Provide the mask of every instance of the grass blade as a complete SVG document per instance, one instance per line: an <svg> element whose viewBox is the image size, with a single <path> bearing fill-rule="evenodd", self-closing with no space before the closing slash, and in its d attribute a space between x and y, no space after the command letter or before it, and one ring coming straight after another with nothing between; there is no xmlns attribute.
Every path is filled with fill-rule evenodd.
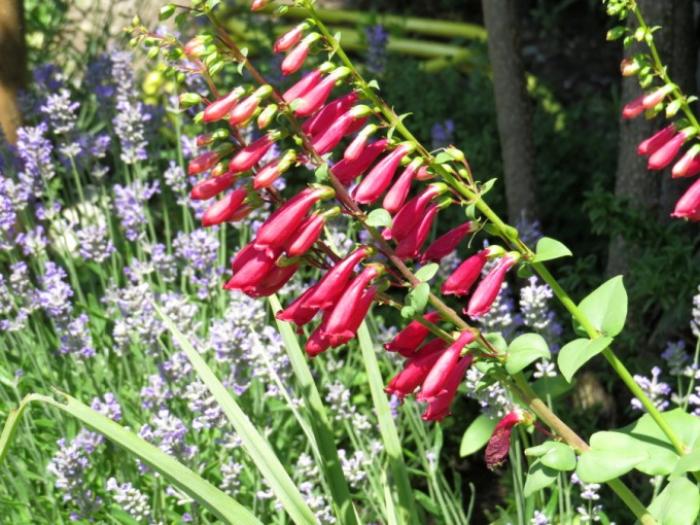
<svg viewBox="0 0 700 525"><path fill-rule="evenodd" d="M34 401L50 405L78 419L87 427L99 433L117 445L136 456L155 471L159 472L168 482L207 508L220 519L233 525L263 525L256 517L232 498L173 458L129 430L66 394L61 394L62 401L38 394L31 394L23 399L18 408L11 411L0 436L0 465L6 456L24 410Z"/></svg>
<svg viewBox="0 0 700 525"><path fill-rule="evenodd" d="M359 343L370 386L371 394L385 450L389 459L390 467L398 498L397 521L399 525L408 524L419 524L407 470L403 460L402 449L387 397L384 391L384 382L381 376L373 344L365 322L364 321L358 332Z"/></svg>
<svg viewBox="0 0 700 525"><path fill-rule="evenodd" d="M158 306L154 304L155 309L174 340L187 356L195 371L215 399L241 439L245 450L269 485L271 489L293 521L298 525L313 525L317 523L315 516L306 503L304 499L266 439L258 431L230 393L185 336L172 321Z"/></svg>
<svg viewBox="0 0 700 525"><path fill-rule="evenodd" d="M282 338L296 378L305 402L305 408L308 412L308 421L315 438L320 457L319 466L327 482L340 524L345 525L355 525L359 523L350 496L350 491L341 466L331 425L321 398L307 363L307 359L292 328L289 323L277 320L277 325ZM274 295L268 298L274 314L281 310L281 305L277 297Z"/></svg>

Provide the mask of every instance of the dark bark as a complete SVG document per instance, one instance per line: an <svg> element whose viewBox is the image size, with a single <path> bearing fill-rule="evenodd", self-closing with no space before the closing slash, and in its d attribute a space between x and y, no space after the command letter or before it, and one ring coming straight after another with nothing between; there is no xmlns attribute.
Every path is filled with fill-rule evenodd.
<svg viewBox="0 0 700 525"><path fill-rule="evenodd" d="M499 136L504 168L504 177L509 221L514 222L524 216L532 221L536 215L536 203L534 177L534 146L532 136L532 103L526 91L526 82L520 46L519 22L516 0L482 0L485 24L489 35L488 42L488 52L492 70Z"/></svg>
<svg viewBox="0 0 700 525"><path fill-rule="evenodd" d="M669 169L662 172L649 172L646 168L647 159L636 154L638 144L667 123L662 117L649 120L639 117L630 121L621 120L615 189L615 196L654 219L667 220L683 184L670 179ZM695 73L696 51L692 4L692 0L639 0L638 4L649 26L661 26L661 30L655 33L655 40L662 58L668 66L673 79L691 93L695 92ZM607 274L612 275L625 273L638 250L632 242L617 237L611 240L607 264ZM622 83L622 102L626 103L642 93L636 77L624 79ZM630 56L641 49L634 45L625 55ZM631 20L630 25L636 27L635 21Z"/></svg>
<svg viewBox="0 0 700 525"><path fill-rule="evenodd" d="M24 86L26 66L26 51L24 37L23 7L21 0L0 0L0 126L5 136L10 143L14 144L16 140L16 133L21 121L21 116L17 99L18 91Z"/></svg>

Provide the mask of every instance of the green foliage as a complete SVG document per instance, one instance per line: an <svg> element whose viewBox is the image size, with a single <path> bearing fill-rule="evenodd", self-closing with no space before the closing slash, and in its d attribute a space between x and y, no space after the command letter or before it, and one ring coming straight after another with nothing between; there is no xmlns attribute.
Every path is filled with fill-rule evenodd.
<svg viewBox="0 0 700 525"><path fill-rule="evenodd" d="M623 282L622 276L617 276L607 281L583 299L578 307L598 331L607 336L614 337L623 330L627 314L627 294Z"/></svg>
<svg viewBox="0 0 700 525"><path fill-rule="evenodd" d="M557 356L557 362L560 370L565 379L570 382L576 372L591 359L607 348L613 340L610 337L602 336L595 339L591 339L579 338L564 345Z"/></svg>
<svg viewBox="0 0 700 525"><path fill-rule="evenodd" d="M509 374L516 374L538 359L548 359L550 355L549 349L546 341L541 335L533 333L520 335L512 341L508 347L505 367Z"/></svg>
<svg viewBox="0 0 700 525"><path fill-rule="evenodd" d="M496 420L485 415L481 414L472 421L462 437L459 452L461 457L467 456L475 453L482 449L487 443L492 434L497 422Z"/></svg>

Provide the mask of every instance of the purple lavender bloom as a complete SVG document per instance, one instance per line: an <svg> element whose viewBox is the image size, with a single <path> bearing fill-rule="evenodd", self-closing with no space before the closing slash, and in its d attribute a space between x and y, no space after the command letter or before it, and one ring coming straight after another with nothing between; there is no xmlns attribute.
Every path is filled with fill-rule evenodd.
<svg viewBox="0 0 700 525"><path fill-rule="evenodd" d="M454 142L454 133L455 129L454 120L448 119L442 122L438 122L433 125L431 129L431 137L433 150L449 146Z"/></svg>
<svg viewBox="0 0 700 525"><path fill-rule="evenodd" d="M219 287L219 280L222 274L222 270L217 263L219 244L218 238L212 230L198 229L190 233L179 232L173 242L176 257L184 263L185 268L184 273L197 288L197 294L200 299L205 299L211 291Z"/></svg>
<svg viewBox="0 0 700 525"><path fill-rule="evenodd" d="M96 397L92 400L91 407L92 409L109 418L117 422L121 420L122 416L121 408L114 394L110 392L108 392L103 395L102 399Z"/></svg>
<svg viewBox="0 0 700 525"><path fill-rule="evenodd" d="M182 193L187 191L187 177L184 171L176 162L171 160L168 167L163 175L167 186L175 193Z"/></svg>
<svg viewBox="0 0 700 525"><path fill-rule="evenodd" d="M40 110L46 117L50 125L53 132L57 135L67 135L75 130L77 119L76 113L80 107L80 103L71 100L71 94L67 89L63 88L56 92L48 95Z"/></svg>
<svg viewBox="0 0 700 525"><path fill-rule="evenodd" d="M669 405L668 397L672 392L671 387L666 383L659 380L660 376L662 372L661 368L655 366L651 369L651 378L635 374L634 379L651 400L658 409L664 411ZM644 410L643 406L638 399L634 398L631 401L631 406L636 410L640 411Z"/></svg>
<svg viewBox="0 0 700 525"><path fill-rule="evenodd" d="M380 76L384 71L386 67L387 57L387 52L386 48L388 41L388 33L382 24L376 24L365 29L365 35L367 43L366 66L369 72Z"/></svg>
<svg viewBox="0 0 700 525"><path fill-rule="evenodd" d="M109 492L111 492L114 500L123 510L139 523L154 523L152 512L148 497L128 482L119 484L113 476L107 480L106 487Z"/></svg>
<svg viewBox="0 0 700 525"><path fill-rule="evenodd" d="M17 148L17 153L22 163L22 170L19 175L19 185L26 201L31 194L42 195L44 184L55 176L55 172L52 157L53 148L49 139L45 136L48 130L46 122L34 127L25 126L18 129Z"/></svg>
<svg viewBox="0 0 700 525"><path fill-rule="evenodd" d="M67 276L65 270L51 261L45 262L45 269L44 273L40 278L41 287L37 292L37 302L51 317L59 319L64 319L72 308L70 299L73 295L73 290L65 281Z"/></svg>
<svg viewBox="0 0 700 525"><path fill-rule="evenodd" d="M87 315L83 313L71 320L63 326L58 327L60 343L59 352L64 355L72 354L81 359L93 358L95 354L92 337L89 327L89 320Z"/></svg>
<svg viewBox="0 0 700 525"><path fill-rule="evenodd" d="M17 245L21 247L22 251L25 256L39 257L43 257L48 243L43 226L39 225L34 228L18 234L16 238Z"/></svg>
<svg viewBox="0 0 700 525"><path fill-rule="evenodd" d="M88 64L85 75L84 80L87 89L95 93L99 103L98 107L105 107L115 95L116 89L112 75L112 58L107 52L97 57Z"/></svg>
<svg viewBox="0 0 700 525"><path fill-rule="evenodd" d="M0 250L9 250L12 248L15 234L15 229L17 218L16 208L12 198L12 192L14 188L11 180L1 175L0 176Z"/></svg>
<svg viewBox="0 0 700 525"><path fill-rule="evenodd" d="M167 407L167 401L172 398L174 394L169 388L167 383L160 374L148 375L148 384L141 389L140 395L142 407L148 410L159 410Z"/></svg>
<svg viewBox="0 0 700 525"><path fill-rule="evenodd" d="M91 155L96 158L100 159L105 157L107 149L108 149L111 143L111 139L109 135L105 134L100 134L92 137L91 144L89 150Z"/></svg>
<svg viewBox="0 0 700 525"><path fill-rule="evenodd" d="M179 459L190 460L196 453L196 447L186 442L187 428L183 422L166 409L161 409L152 419L150 423L143 425L139 431L139 436L157 446L164 452ZM142 466L140 470L145 471L145 466Z"/></svg>
<svg viewBox="0 0 700 525"><path fill-rule="evenodd" d="M78 243L79 251L82 258L87 261L93 261L97 263L103 263L115 250L114 246L110 238L109 232L106 226L102 225L88 225L76 231Z"/></svg>
<svg viewBox="0 0 700 525"><path fill-rule="evenodd" d="M120 220L121 226L126 238L131 241L135 241L143 235L146 219L144 205L152 196L159 192L159 184L157 180L150 184L145 184L140 181L135 181L125 186L118 184L114 186L115 197L114 202L114 209Z"/></svg>

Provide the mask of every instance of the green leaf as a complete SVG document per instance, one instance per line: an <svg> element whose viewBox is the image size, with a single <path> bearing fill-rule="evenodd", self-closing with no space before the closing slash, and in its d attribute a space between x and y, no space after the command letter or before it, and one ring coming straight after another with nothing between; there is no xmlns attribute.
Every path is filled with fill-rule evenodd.
<svg viewBox="0 0 700 525"><path fill-rule="evenodd" d="M613 337L620 333L624 327L625 321L627 314L627 295L624 286L622 276L616 276L604 283L580 302L579 308L586 316L595 327L605 335Z"/></svg>
<svg viewBox="0 0 700 525"><path fill-rule="evenodd" d="M498 179L497 178L493 178L480 185L479 190L479 194L482 196L486 195L493 187L495 183L496 183Z"/></svg>
<svg viewBox="0 0 700 525"><path fill-rule="evenodd" d="M162 21L166 20L172 16L175 12L175 5L173 4L166 4L160 8L159 15L159 20Z"/></svg>
<svg viewBox="0 0 700 525"><path fill-rule="evenodd" d="M576 371L588 361L609 346L612 341L612 337L599 337L592 340L583 338L572 341L564 346L560 351L558 355L557 362L562 375L570 382Z"/></svg>
<svg viewBox="0 0 700 525"><path fill-rule="evenodd" d="M652 502L648 510L658 521L660 525L692 525L696 523L696 519L700 510L700 493L697 486L686 478L682 477L672 480L656 498Z"/></svg>
<svg viewBox="0 0 700 525"><path fill-rule="evenodd" d="M461 458L472 454L483 448L487 443L492 434L497 422L497 421L482 414L475 418L466 430L462 438L459 453Z"/></svg>
<svg viewBox="0 0 700 525"><path fill-rule="evenodd" d="M377 209L373 210L368 214L366 221L367 224L373 227L390 227L392 223L392 219L390 213L386 210L382 208Z"/></svg>
<svg viewBox="0 0 700 525"><path fill-rule="evenodd" d="M649 457L647 452L636 445L635 440L627 435L617 432L604 431L593 434L590 441L591 449L580 455L576 471L580 479L587 483L602 483L621 476L628 472Z"/></svg>
<svg viewBox="0 0 700 525"><path fill-rule="evenodd" d="M550 399L557 399L571 390L572 385L559 375L555 377L544 377L535 381L532 385L533 390L537 393L538 397L547 399L549 395Z"/></svg>
<svg viewBox="0 0 700 525"><path fill-rule="evenodd" d="M552 260L563 257L571 256L572 252L560 241L547 237L542 237L537 243L533 262L542 262Z"/></svg>
<svg viewBox="0 0 700 525"><path fill-rule="evenodd" d="M536 492L545 488L553 484L556 480L558 475L557 471L546 466L538 459L532 463L528 471L523 491L523 493L526 498L531 496Z"/></svg>
<svg viewBox="0 0 700 525"><path fill-rule="evenodd" d="M400 313L403 318L407 319L411 319L416 315L416 311L415 310L412 306L405 306L401 309Z"/></svg>
<svg viewBox="0 0 700 525"><path fill-rule="evenodd" d="M242 441L243 447L293 521L298 524L311 525L316 523L316 518L265 437L258 431L227 388L222 384L200 354L170 318L154 303L153 306L173 339L186 355L196 373L208 389Z"/></svg>
<svg viewBox="0 0 700 525"><path fill-rule="evenodd" d="M365 322L363 322L358 331L358 339L363 361L367 375L374 408L378 420L380 433L389 462L390 467L398 498L397 511L397 521L401 524L407 523L418 524L418 519L414 503L414 497L403 456L403 450L391 411L388 398L384 390L384 382L381 376L373 343Z"/></svg>
<svg viewBox="0 0 700 525"><path fill-rule="evenodd" d="M700 447L683 456L678 460L672 474L673 477L679 476L687 472L694 472L700 470Z"/></svg>
<svg viewBox="0 0 700 525"><path fill-rule="evenodd" d="M442 164L453 161L453 159L451 155L443 151L439 153L435 156L434 161L437 164Z"/></svg>
<svg viewBox="0 0 700 525"><path fill-rule="evenodd" d="M329 178L329 170L328 165L324 163L317 168L314 173L314 178L317 183L322 183L326 182ZM293 101L292 106L295 105Z"/></svg>
<svg viewBox="0 0 700 525"><path fill-rule="evenodd" d="M547 344L543 337L538 334L531 333L521 335L512 341L508 348L505 366L508 373L513 375L519 372L538 359L549 358L550 354Z"/></svg>
<svg viewBox="0 0 700 525"><path fill-rule="evenodd" d="M414 310L417 313L422 313L427 305L430 292L430 287L428 283L422 282L414 288L411 291L407 296L409 304Z"/></svg>
<svg viewBox="0 0 700 525"><path fill-rule="evenodd" d="M543 465L559 471L570 471L576 469L576 456L572 448L565 444L560 442L552 442L550 449L542 456L539 458Z"/></svg>
<svg viewBox="0 0 700 525"><path fill-rule="evenodd" d="M437 503L425 493L415 489L414 494L417 502L428 512L433 515L439 517L443 515Z"/></svg>
<svg viewBox="0 0 700 525"><path fill-rule="evenodd" d="M436 274L439 269L439 264L435 263L430 263L420 268L418 271L416 271L415 275L420 281L427 282L431 280Z"/></svg>
<svg viewBox="0 0 700 525"><path fill-rule="evenodd" d="M219 489L158 448L134 433L68 395L62 393L60 401L50 397L32 393L24 398L17 409L10 411L0 437L0 465L6 456L24 411L33 401L50 405L81 421L85 426L100 434L121 448L137 457L155 471L162 475L165 480L211 511L215 515L226 523L246 525L263 525L249 511Z"/></svg>

